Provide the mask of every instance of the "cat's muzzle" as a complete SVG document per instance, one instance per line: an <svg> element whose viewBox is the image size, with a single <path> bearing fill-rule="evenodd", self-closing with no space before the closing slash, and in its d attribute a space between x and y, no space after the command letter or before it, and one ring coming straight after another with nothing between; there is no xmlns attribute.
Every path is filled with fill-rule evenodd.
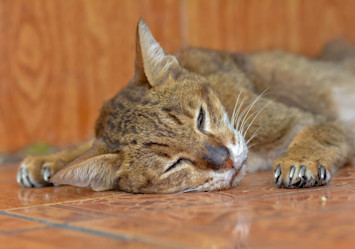
<svg viewBox="0 0 355 249"><path fill-rule="evenodd" d="M202 157L203 159L206 163L208 167L214 169L214 170L225 169L231 169L234 167L234 163L232 159L231 158L231 154L228 148L224 146L220 146L216 147L210 145L206 145L205 148L205 152L204 152Z"/></svg>

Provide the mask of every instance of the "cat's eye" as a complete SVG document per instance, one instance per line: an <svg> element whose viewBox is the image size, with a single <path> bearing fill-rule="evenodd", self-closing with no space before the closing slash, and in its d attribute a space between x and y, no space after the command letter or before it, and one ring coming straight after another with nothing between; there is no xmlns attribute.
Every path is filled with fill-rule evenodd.
<svg viewBox="0 0 355 249"><path fill-rule="evenodd" d="M179 158L179 159L167 168L164 172L165 173L169 172L170 171L180 164L180 163L185 162L192 163L189 159L183 158Z"/></svg>
<svg viewBox="0 0 355 249"><path fill-rule="evenodd" d="M200 110L199 115L197 119L197 128L202 132L204 132L203 125L205 117L205 112L203 108L201 106Z"/></svg>

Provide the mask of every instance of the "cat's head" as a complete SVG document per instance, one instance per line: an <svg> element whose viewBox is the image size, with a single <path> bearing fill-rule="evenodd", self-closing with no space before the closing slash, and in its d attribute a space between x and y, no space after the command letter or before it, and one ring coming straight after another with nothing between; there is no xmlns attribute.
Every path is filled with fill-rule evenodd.
<svg viewBox="0 0 355 249"><path fill-rule="evenodd" d="M97 123L97 138L91 150L52 177L51 181L55 183L88 186L96 190L102 190L114 188L130 192L151 193L166 193L190 191L210 191L232 187L236 185L244 175L248 150L243 137L238 131L234 129L224 108L205 78L200 75L189 72L181 67L175 57L166 53L155 40L145 23L142 19L138 25L137 33L136 72L132 83L123 91L104 105Z"/></svg>

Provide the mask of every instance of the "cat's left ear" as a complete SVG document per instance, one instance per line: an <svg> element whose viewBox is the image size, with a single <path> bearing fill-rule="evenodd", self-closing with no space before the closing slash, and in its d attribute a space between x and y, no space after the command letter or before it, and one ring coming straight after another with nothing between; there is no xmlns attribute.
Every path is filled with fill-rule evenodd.
<svg viewBox="0 0 355 249"><path fill-rule="evenodd" d="M101 191L115 188L116 186L117 173L121 164L121 159L120 154L107 153L103 144L100 140L96 140L92 148L91 149L56 173L50 178L50 182L56 184L67 184L82 187L88 187L96 191Z"/></svg>
<svg viewBox="0 0 355 249"><path fill-rule="evenodd" d="M135 64L136 70L135 75L137 80L143 80L147 79L151 86L156 86L161 84L167 77L171 76L176 78L183 70L180 66L175 56L173 56L165 52L154 38L152 35L150 30L144 20L140 19L137 29L136 44L136 60Z"/></svg>

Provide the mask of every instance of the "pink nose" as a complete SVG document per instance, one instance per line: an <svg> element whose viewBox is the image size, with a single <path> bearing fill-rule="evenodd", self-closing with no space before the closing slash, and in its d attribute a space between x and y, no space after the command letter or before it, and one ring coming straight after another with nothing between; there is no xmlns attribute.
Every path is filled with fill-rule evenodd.
<svg viewBox="0 0 355 249"><path fill-rule="evenodd" d="M226 169L230 169L234 168L234 163L230 158L226 160L225 161L222 165L221 168Z"/></svg>
<svg viewBox="0 0 355 249"><path fill-rule="evenodd" d="M206 145L205 147L205 151L202 156L205 161L210 168L217 170L223 167L226 163L229 165L231 163L226 162L231 161L229 157L230 157L230 153L227 147L221 146L216 146Z"/></svg>

